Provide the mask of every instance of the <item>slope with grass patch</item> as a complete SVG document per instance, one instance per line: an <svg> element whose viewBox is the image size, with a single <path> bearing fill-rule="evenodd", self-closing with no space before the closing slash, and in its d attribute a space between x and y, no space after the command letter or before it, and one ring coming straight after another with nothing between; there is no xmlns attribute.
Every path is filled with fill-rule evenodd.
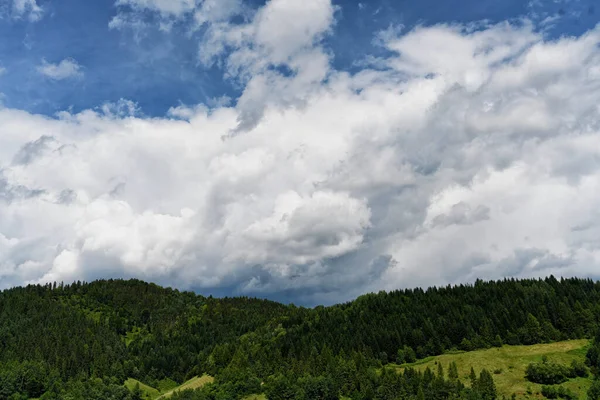
<svg viewBox="0 0 600 400"><path fill-rule="evenodd" d="M151 400L157 398L160 394L159 390L156 389L137 380L132 378L130 378L125 381L124 385L132 392L138 384L143 394L143 399L147 399Z"/></svg>
<svg viewBox="0 0 600 400"><path fill-rule="evenodd" d="M451 362L456 362L460 378L465 384L469 385L469 374L472 366L477 374L484 368L492 373L499 395L509 397L514 393L520 396L535 395L541 391L541 385L532 383L525 379L525 369L531 362L540 362L545 355L550 362L569 365L573 360L584 361L587 348L590 344L589 340L572 340L560 342L527 346L508 346L468 352L460 352L431 357L410 364L396 365L391 366L400 369L411 367L422 371L429 367L433 372L437 371L437 366L440 362L447 374L448 367ZM586 393L591 383L591 378L576 378L559 385L569 389L583 399L586 398Z"/></svg>
<svg viewBox="0 0 600 400"><path fill-rule="evenodd" d="M205 385L214 381L213 377L208 375L204 375L200 377L195 377L187 381L181 385L159 396L158 399L165 399L171 397L175 392L192 389L197 389Z"/></svg>
<svg viewBox="0 0 600 400"><path fill-rule="evenodd" d="M245 400L267 400L266 395L262 394L254 394L249 396L248 396L243 399Z"/></svg>

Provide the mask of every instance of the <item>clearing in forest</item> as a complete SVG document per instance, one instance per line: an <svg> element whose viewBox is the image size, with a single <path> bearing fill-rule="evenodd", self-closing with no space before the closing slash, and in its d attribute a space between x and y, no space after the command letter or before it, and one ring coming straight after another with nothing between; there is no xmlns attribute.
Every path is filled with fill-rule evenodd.
<svg viewBox="0 0 600 400"><path fill-rule="evenodd" d="M187 381L181 385L165 393L158 397L158 399L163 399L171 397L175 392L180 391L191 389L197 389L203 386L208 383L215 381L213 377L208 375L204 375L200 377L195 377Z"/></svg>
<svg viewBox="0 0 600 400"><path fill-rule="evenodd" d="M396 365L392 364L395 368L402 369L408 367L412 367L421 371L428 367L436 374L439 362L447 375L449 363L454 361L457 365L460 379L464 384L469 385L469 374L472 366L477 374L483 369L487 369L493 376L499 396L505 395L509 398L514 393L520 398L540 398L541 385L531 383L525 379L525 369L531 362L540 362L545 355L549 361L568 365L574 360L584 361L586 352L590 342L589 340L572 340L560 342L527 346L512 346L506 345L502 347L466 352L455 352L427 358L411 364ZM586 398L586 393L591 383L591 377L572 379L560 385L571 390L582 399Z"/></svg>
<svg viewBox="0 0 600 400"><path fill-rule="evenodd" d="M160 392L156 389L141 382L132 378L128 378L124 385L131 391L133 391L138 383L144 399L154 399L160 395Z"/></svg>
<svg viewBox="0 0 600 400"><path fill-rule="evenodd" d="M158 390L134 379L130 377L125 383L125 385L131 392L135 387L138 383L143 394L143 398L148 400L161 399L165 399L171 397L175 392L190 389L198 389L206 384L214 381L213 377L208 375L204 375L200 377L195 377L187 381L180 385L162 393Z"/></svg>

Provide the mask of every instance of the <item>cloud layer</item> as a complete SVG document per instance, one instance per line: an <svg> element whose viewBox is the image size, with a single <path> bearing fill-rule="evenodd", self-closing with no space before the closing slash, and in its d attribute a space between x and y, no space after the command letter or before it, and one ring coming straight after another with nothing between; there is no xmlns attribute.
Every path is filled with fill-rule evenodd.
<svg viewBox="0 0 600 400"><path fill-rule="evenodd" d="M548 41L528 22L470 26L440 25L382 35L380 41L390 52L390 57L366 60L355 74L335 70L321 39L335 28L335 8L326 0L293 1L273 0L236 25L216 11L209 18L209 0L199 5L185 2L136 1L136 7L152 7L166 14L195 13L200 24L207 24L205 40L199 45L201 62L223 65L225 73L245 88L235 106L178 106L163 118L144 118L130 101L74 114L64 112L54 119L11 109L0 109L0 285L113 276L134 276L180 287L279 296L306 303L343 301L363 291L511 276L574 275L595 276L600 267L600 213L596 210L600 197L600 28L579 37Z"/></svg>

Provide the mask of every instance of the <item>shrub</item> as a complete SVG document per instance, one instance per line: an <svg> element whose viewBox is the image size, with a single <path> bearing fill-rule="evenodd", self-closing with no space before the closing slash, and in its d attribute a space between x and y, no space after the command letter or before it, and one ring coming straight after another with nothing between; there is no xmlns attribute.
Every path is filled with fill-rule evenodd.
<svg viewBox="0 0 600 400"><path fill-rule="evenodd" d="M572 368L562 365L549 362L543 362L539 363L530 363L526 369L526 379L532 382L545 385L560 384L575 376L574 375Z"/></svg>
<svg viewBox="0 0 600 400"><path fill-rule="evenodd" d="M565 399L569 400L578 398L577 396L569 390L561 386L557 387L549 386L542 386L541 394L545 397L549 399Z"/></svg>
<svg viewBox="0 0 600 400"><path fill-rule="evenodd" d="M572 360L571 366L572 372L575 377L587 377L589 373L588 369L584 363L576 360Z"/></svg>

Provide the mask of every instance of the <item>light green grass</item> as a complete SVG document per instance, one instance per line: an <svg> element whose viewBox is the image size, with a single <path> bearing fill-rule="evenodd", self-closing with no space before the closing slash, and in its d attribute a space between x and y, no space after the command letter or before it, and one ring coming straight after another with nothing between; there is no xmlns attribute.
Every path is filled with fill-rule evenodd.
<svg viewBox="0 0 600 400"><path fill-rule="evenodd" d="M262 394L254 394L249 396L248 396L243 399L245 400L267 400L266 395Z"/></svg>
<svg viewBox="0 0 600 400"><path fill-rule="evenodd" d="M129 346L132 341L139 337L142 337L149 334L146 330L142 330L138 327L134 327L132 331L128 331L123 338L125 342L126 346Z"/></svg>
<svg viewBox="0 0 600 400"><path fill-rule="evenodd" d="M157 389L162 393L164 393L176 388L179 386L178 383L168 378L166 378L159 381L158 381L157 385Z"/></svg>
<svg viewBox="0 0 600 400"><path fill-rule="evenodd" d="M529 363L541 361L544 355L550 361L563 364L570 364L572 360L584 361L586 349L589 345L589 340L573 340L554 343L528 346L505 346L498 348L442 355L425 359L412 364L405 364L401 366L392 365L399 370L409 366L419 370L423 370L428 367L435 373L437 369L437 363L441 363L447 373L449 364L453 361L457 364L460 380L468 385L469 381L468 377L472 366L478 374L484 368L492 373L499 395L505 395L509 398L514 392L520 397L525 397L529 387L534 395L530 398L542 398L537 393L541 391L541 385L528 382L525 378L525 370ZM580 399L586 399L585 393L591 384L591 379L577 378L560 385L571 390L578 395ZM502 370L498 375L493 372Z"/></svg>
<svg viewBox="0 0 600 400"><path fill-rule="evenodd" d="M158 399L165 399L171 397L175 392L180 391L191 389L197 389L203 386L208 383L212 383L215 379L211 376L207 375L204 375L200 377L195 377L178 386L171 390L166 392L158 397Z"/></svg>
<svg viewBox="0 0 600 400"><path fill-rule="evenodd" d="M132 392L138 383L143 395L144 399L153 399L157 398L160 394L158 390L143 383L133 378L128 378L124 385Z"/></svg>
<svg viewBox="0 0 600 400"><path fill-rule="evenodd" d="M131 392L138 383L143 393L144 399L152 400L165 399L171 397L175 392L190 389L197 389L208 383L213 382L214 378L208 375L204 375L200 377L195 377L187 381L181 385L177 385L177 383L169 379L165 379L159 382L159 386L161 390L152 387L130 377L124 384Z"/></svg>

